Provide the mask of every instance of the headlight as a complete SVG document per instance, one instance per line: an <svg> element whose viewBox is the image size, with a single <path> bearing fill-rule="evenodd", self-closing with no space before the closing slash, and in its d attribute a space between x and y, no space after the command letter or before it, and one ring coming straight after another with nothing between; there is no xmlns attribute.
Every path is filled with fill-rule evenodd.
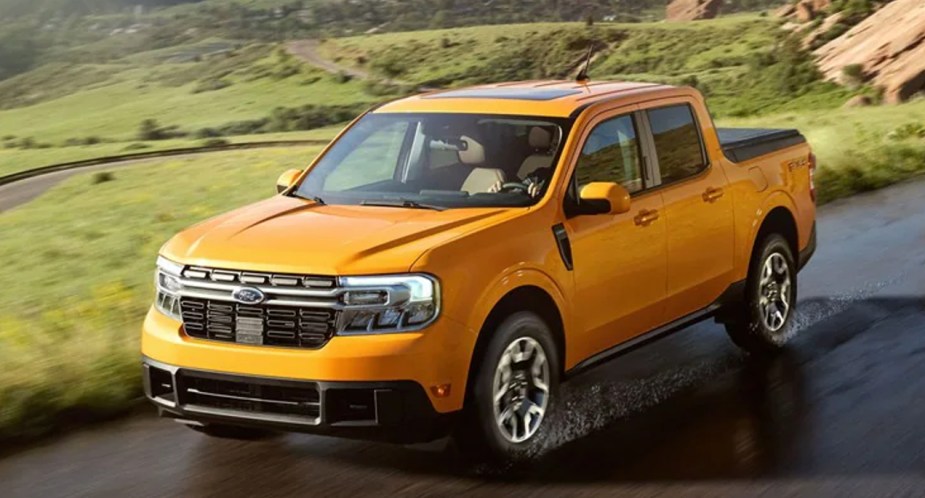
<svg viewBox="0 0 925 498"><path fill-rule="evenodd" d="M159 256L156 263L157 267L155 274L156 295L155 304L156 309L165 315L178 321L182 321L179 299L177 293L181 287L179 279L184 266L173 262Z"/></svg>
<svg viewBox="0 0 925 498"><path fill-rule="evenodd" d="M356 334L400 332L422 328L434 320L439 315L439 285L437 280L429 275L417 274L404 275L341 277L338 284L346 290L342 295L343 310L337 324L338 333L343 335Z"/></svg>

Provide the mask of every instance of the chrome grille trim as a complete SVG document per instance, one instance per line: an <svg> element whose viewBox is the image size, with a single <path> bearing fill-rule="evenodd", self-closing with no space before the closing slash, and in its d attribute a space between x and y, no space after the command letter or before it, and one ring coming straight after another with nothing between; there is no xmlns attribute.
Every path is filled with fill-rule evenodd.
<svg viewBox="0 0 925 498"><path fill-rule="evenodd" d="M281 274L265 272L242 271L199 267L189 267L182 272L183 277L190 279L247 284L260 284L269 283L275 287L333 288L337 285L334 277L310 275Z"/></svg>

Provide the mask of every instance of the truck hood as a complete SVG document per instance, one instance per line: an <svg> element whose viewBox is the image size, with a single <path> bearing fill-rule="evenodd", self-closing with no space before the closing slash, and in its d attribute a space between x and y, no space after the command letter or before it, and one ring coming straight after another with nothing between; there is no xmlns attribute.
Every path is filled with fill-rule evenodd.
<svg viewBox="0 0 925 498"><path fill-rule="evenodd" d="M385 207L334 205L323 205L296 198L277 196L208 220L178 234L163 247L162 254L168 258L188 265L270 272L328 275L367 274L407 271L426 250L481 226L490 219L516 210L501 208L470 208L441 211Z"/></svg>

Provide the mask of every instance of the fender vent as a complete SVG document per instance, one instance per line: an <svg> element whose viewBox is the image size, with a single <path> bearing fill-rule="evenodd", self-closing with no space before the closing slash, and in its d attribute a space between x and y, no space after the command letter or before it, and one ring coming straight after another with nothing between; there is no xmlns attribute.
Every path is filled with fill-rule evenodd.
<svg viewBox="0 0 925 498"><path fill-rule="evenodd" d="M568 234L564 225L560 223L552 227L553 234L557 244L560 255L567 270L572 271L573 269L573 265L572 252L569 239Z"/></svg>

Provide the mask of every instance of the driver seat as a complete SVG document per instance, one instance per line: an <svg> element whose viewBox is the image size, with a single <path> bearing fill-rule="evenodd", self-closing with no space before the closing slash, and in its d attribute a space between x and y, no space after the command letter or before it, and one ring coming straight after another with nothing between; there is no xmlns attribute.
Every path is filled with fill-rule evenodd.
<svg viewBox="0 0 925 498"><path fill-rule="evenodd" d="M503 183L505 180L505 175L501 169L485 167L485 150L483 145L471 137L464 135L459 138L466 143L466 149L458 151L458 156L461 163L472 167L472 169L461 186L460 190L471 193L481 193L488 192L491 187L499 182Z"/></svg>
<svg viewBox="0 0 925 498"><path fill-rule="evenodd" d="M521 165L517 173L518 178L522 180L526 178L537 170L550 167L552 165L553 157L552 153L553 133L547 129L539 126L535 126L530 129L528 137L528 142L534 153L527 157Z"/></svg>

